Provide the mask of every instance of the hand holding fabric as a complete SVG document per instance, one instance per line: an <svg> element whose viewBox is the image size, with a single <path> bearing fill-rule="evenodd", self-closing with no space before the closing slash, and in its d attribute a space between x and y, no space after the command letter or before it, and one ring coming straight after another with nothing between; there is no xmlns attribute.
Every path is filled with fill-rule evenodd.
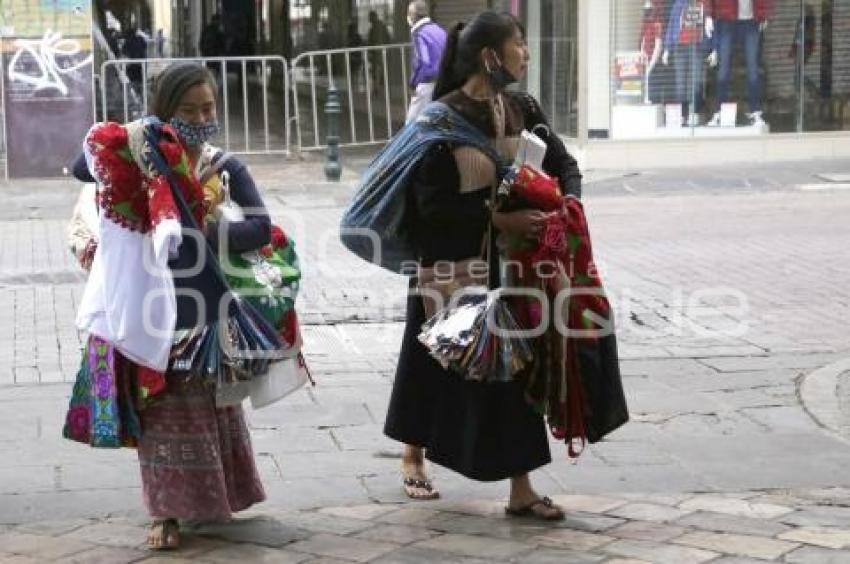
<svg viewBox="0 0 850 564"><path fill-rule="evenodd" d="M711 52L706 59L706 60L710 67L716 67L718 63L718 55L717 50L712 50Z"/></svg>
<svg viewBox="0 0 850 564"><path fill-rule="evenodd" d="M540 234L545 224L551 213L546 213L542 211L529 209L509 212L493 212L493 225L500 231L510 235L515 235L532 238L537 238Z"/></svg>

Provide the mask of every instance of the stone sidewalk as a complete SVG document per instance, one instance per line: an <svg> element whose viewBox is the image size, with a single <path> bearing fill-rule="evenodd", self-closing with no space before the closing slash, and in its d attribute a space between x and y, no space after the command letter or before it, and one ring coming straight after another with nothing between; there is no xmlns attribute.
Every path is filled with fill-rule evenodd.
<svg viewBox="0 0 850 564"><path fill-rule="evenodd" d="M850 451L846 436L823 429L799 393L808 375L850 358L850 267L845 244L850 238L850 191L801 189L818 180L817 173L841 171L846 162L792 163L761 170L590 171L585 199L597 257L617 315L623 375L633 421L601 443L590 446L575 465L566 460L563 444L552 443L553 462L532 475L536 488L565 502L571 519L562 526L534 528L502 517L500 505L507 484L474 483L437 467L432 470L446 501L427 505L407 503L399 490L398 446L381 434L402 329L405 280L360 262L336 243L336 224L357 175L349 170L340 185L323 184L317 164L255 162L251 163L272 215L296 238L304 265L304 283L298 306L305 327L306 353L319 383L271 407L248 413L259 469L270 498L245 521L201 532L177 558L239 558L280 562L381 559L388 562L493 561L487 547L504 547L499 555L521 562L620 561L683 562L712 558L731 563L767 556L793 562L829 562L850 528ZM72 324L84 280L64 247L64 228L78 188L71 182L9 185L0 218L0 310L7 315L0 327L0 512L0 550L36 561L68 556L84 562L112 562L148 556L137 551L144 534L138 467L133 451L92 450L60 439L62 419L79 358L80 338ZM845 376L821 395L846 408L848 383ZM786 508L765 514L731 498ZM798 527L828 527L825 531L792 532ZM703 556L683 556L683 550L704 550ZM745 552L751 542L766 552Z"/></svg>
<svg viewBox="0 0 850 564"><path fill-rule="evenodd" d="M836 564L850 562L850 489L813 489L794 491L758 491L717 494L629 495L612 496L558 495L554 500L568 508L565 521L552 524L504 516L502 501L424 502L413 504L376 504L330 507L312 511L251 510L228 524L186 524L182 550L172 553L151 553L139 542L146 534L145 522L137 519L117 518L39 522L0 530L0 562L11 564L60 563L186 562L315 563L368 562L386 564L514 562L524 564L560 564L605 562L611 564L675 564L707 562L733 564L764 562Z"/></svg>

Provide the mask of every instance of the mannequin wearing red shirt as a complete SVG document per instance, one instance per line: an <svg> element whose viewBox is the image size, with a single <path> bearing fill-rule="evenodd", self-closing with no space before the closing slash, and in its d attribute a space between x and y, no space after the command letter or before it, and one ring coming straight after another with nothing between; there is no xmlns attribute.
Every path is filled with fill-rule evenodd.
<svg viewBox="0 0 850 564"><path fill-rule="evenodd" d="M763 32L773 8L773 0L713 0L710 5L715 28L714 49L710 57L710 63L717 64L718 104L728 102L730 97L729 93L732 61L736 47L743 46L746 68L749 112L747 117L751 125L765 125L762 110L762 97L759 64L759 48ZM719 112L717 112L708 125L719 125Z"/></svg>

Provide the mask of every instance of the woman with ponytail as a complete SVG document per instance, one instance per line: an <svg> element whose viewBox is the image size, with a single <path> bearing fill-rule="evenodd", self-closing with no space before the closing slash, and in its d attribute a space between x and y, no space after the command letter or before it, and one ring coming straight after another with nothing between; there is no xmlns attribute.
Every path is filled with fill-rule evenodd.
<svg viewBox="0 0 850 564"><path fill-rule="evenodd" d="M575 160L567 152L557 135L550 133L539 104L529 94L507 91L505 87L519 80L526 71L529 55L522 26L513 16L487 11L478 15L466 25L457 24L449 35L432 103L412 126L440 140L418 146L420 153L412 157L400 151L412 172L404 176L406 200L402 231L406 247L400 248L425 268L441 261L459 261L478 256L490 222L500 236L537 238L548 215L536 210L494 212L487 206L493 186L501 180L497 161L513 162L522 129L535 130L548 145L543 168L558 180L563 194L581 195L581 177ZM528 473L551 461L544 418L526 402L521 385L516 382L482 384L468 381L440 367L417 338L426 316L422 297L414 292L408 297L406 327L384 433L405 444L402 466L405 493L413 499L433 499L439 496L425 470L424 458L478 481L510 480L510 498L506 511L512 515L525 515L546 520L563 519L562 509L533 490ZM483 142L465 144L458 130L468 125ZM376 159L377 164L397 150L392 142L387 151ZM405 141L405 151L423 135ZM398 243L400 236L387 241Z"/></svg>

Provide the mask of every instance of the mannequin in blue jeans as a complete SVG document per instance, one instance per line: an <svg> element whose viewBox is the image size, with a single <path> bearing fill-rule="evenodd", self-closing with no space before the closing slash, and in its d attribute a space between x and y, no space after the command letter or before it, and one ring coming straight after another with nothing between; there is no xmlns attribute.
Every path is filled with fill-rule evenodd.
<svg viewBox="0 0 850 564"><path fill-rule="evenodd" d="M746 67L749 112L747 116L751 125L764 125L761 103L761 89L759 65L759 53L761 33L766 23L751 18L729 21L717 20L715 31L715 50L709 58L710 62L718 65L717 77L718 89L718 104L728 102L731 77L732 61L735 47L742 43ZM719 111L713 117L708 125L719 125Z"/></svg>
<svg viewBox="0 0 850 564"><path fill-rule="evenodd" d="M664 40L664 51L662 55L662 64L668 65L672 55L675 72L676 100L682 104L683 115L688 126L700 125L700 114L703 104L703 65L706 51L705 44L707 39L711 37L710 18L706 18L707 0L675 0L670 9Z"/></svg>

